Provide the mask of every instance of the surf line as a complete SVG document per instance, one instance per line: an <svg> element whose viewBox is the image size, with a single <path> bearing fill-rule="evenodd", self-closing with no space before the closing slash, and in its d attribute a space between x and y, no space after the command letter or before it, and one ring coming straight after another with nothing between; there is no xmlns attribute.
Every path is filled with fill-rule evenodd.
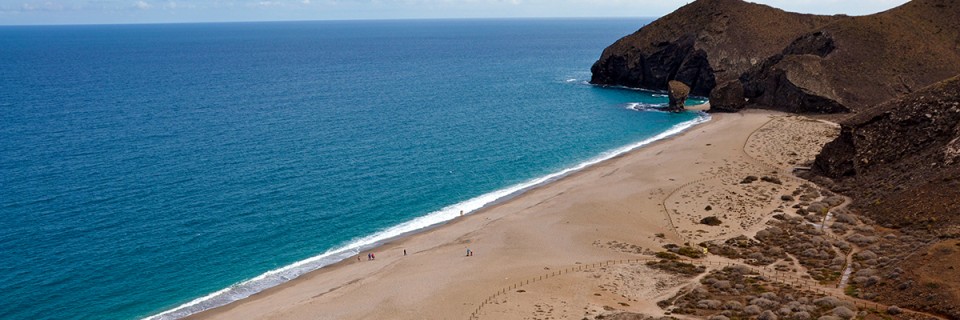
<svg viewBox="0 0 960 320"><path fill-rule="evenodd" d="M563 170L475 197L459 203L451 205L425 215L358 239L320 254L277 269L271 270L251 279L246 280L143 319L148 320L159 320L178 319L229 304L294 279L302 275L352 257L359 252L375 247L389 240L450 221L460 216L461 209L466 215L482 208L514 197L528 190L556 180L604 161L652 143L680 133L697 125L708 121L712 118L706 113L700 112L697 118L680 123L654 136L635 143L604 152L595 157Z"/></svg>

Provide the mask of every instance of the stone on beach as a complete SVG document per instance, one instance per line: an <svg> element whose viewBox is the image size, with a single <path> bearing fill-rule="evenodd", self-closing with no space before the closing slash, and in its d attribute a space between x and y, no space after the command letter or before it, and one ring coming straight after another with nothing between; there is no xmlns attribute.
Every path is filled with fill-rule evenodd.
<svg viewBox="0 0 960 320"><path fill-rule="evenodd" d="M674 112L679 112L684 111L685 102L690 92L690 87L680 81L672 80L668 82L668 93L669 103L668 110Z"/></svg>

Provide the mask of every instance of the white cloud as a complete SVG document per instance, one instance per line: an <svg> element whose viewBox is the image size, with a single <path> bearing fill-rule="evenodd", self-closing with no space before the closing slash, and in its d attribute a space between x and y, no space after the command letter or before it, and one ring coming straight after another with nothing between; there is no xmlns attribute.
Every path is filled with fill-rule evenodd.
<svg viewBox="0 0 960 320"><path fill-rule="evenodd" d="M53 1L46 1L42 2L34 1L32 2L25 2L21 3L20 8L21 11L47 11L51 12L56 11L63 11L69 9L59 2Z"/></svg>
<svg viewBox="0 0 960 320"><path fill-rule="evenodd" d="M271 1L267 0L269 1L260 1L255 4L255 6L262 7L280 7L284 6L284 3L280 1Z"/></svg>
<svg viewBox="0 0 960 320"><path fill-rule="evenodd" d="M141 1L137 1L134 6L138 9L142 10L146 10L152 8L152 5L144 1L140 0Z"/></svg>

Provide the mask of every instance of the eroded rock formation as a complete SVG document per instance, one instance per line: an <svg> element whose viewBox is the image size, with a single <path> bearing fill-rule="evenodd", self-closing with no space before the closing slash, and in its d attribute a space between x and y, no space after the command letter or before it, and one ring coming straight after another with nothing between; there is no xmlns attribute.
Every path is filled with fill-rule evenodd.
<svg viewBox="0 0 960 320"><path fill-rule="evenodd" d="M860 289L865 293L884 303L899 305L943 315L953 320L960 316L960 281L954 269L960 259L957 249L960 236L960 164L957 160L960 137L960 77L956 77L880 105L873 110L858 115L844 122L839 136L825 146L815 162L813 173L833 178L833 189L855 198L853 209L887 227L899 228L906 233L934 239L908 250L889 250L882 258L896 257L881 269L888 275L874 287ZM884 250L888 246L870 245L871 250ZM830 180L814 177L829 184Z"/></svg>
<svg viewBox="0 0 960 320"><path fill-rule="evenodd" d="M957 145L960 140L960 77L956 77L878 106L875 110L858 115L844 122L839 137L825 146L814 164L815 172L834 179L836 183L835 189L857 198L856 206L882 224L893 227L911 226L937 228L960 224L960 164L957 160Z"/></svg>
<svg viewBox="0 0 960 320"><path fill-rule="evenodd" d="M746 106L746 102L744 94L744 89L741 82L737 79L727 81L717 86L710 94L709 99L711 106L711 111L716 112L736 112L741 110Z"/></svg>
<svg viewBox="0 0 960 320"><path fill-rule="evenodd" d="M669 101L668 110L672 112L680 112L684 110L685 101L689 95L690 91L690 87L683 83L675 80L668 81L668 95Z"/></svg>
<svg viewBox="0 0 960 320"><path fill-rule="evenodd" d="M915 0L891 10L867 16L822 16L791 13L767 6L736 0L699 0L687 5L607 47L592 68L594 84L625 86L667 91L667 81L678 80L691 86L691 95L712 97L711 106L718 111L736 111L747 105L796 112L838 113L866 111L882 102L960 73L960 0ZM746 103L739 104L741 86ZM740 87L730 81L740 81Z"/></svg>

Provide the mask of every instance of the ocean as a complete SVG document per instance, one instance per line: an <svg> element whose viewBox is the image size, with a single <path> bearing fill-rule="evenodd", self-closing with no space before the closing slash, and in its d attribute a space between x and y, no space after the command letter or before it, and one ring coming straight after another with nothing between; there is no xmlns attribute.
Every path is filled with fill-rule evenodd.
<svg viewBox="0 0 960 320"><path fill-rule="evenodd" d="M510 19L502 20L442 20L0 27L0 256L0 319L100 319L177 318L233 301L347 257L390 238L447 221L509 195L687 128L709 117L696 113L667 114L646 107L665 104L667 97L654 92L589 86L589 68L606 46L650 21L646 19Z"/></svg>

